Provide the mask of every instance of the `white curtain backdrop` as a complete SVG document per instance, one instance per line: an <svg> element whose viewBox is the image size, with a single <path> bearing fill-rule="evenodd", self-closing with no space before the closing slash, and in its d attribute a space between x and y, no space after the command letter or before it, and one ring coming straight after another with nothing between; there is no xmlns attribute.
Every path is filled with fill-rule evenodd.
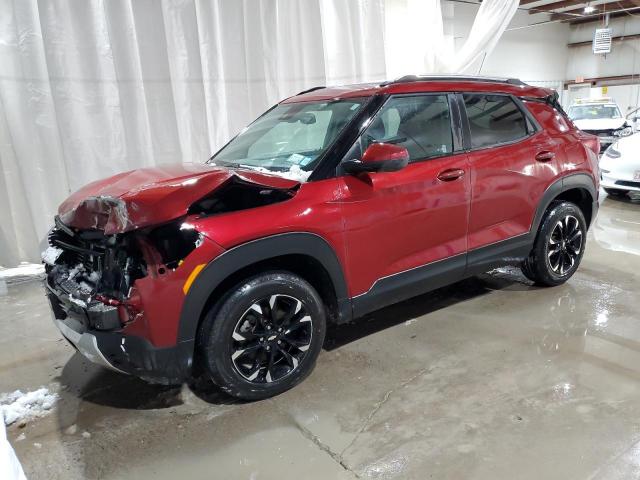
<svg viewBox="0 0 640 480"><path fill-rule="evenodd" d="M72 191L90 181L125 170L174 162L202 162L242 127L278 100L313 86L375 81L406 73L462 72L475 58L491 50L513 14L518 0L484 0L465 46L454 56L452 37L443 28L440 0L0 0L0 265L9 266L39 259L39 241L47 232L58 204ZM400 54L408 61L396 62L396 69L386 68L390 58L396 61ZM395 23L385 18L385 7L396 15Z"/></svg>

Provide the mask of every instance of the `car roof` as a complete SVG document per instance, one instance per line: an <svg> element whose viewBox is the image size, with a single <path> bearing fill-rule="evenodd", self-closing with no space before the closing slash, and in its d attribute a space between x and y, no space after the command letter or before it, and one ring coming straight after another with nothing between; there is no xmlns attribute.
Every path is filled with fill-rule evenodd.
<svg viewBox="0 0 640 480"><path fill-rule="evenodd" d="M553 94L553 90L529 85L517 79L486 77L452 76L407 76L396 80L379 83L367 83L351 85L324 87L316 87L302 92L286 99L283 103L293 103L297 102L333 100L372 96L378 94L403 94L437 92L481 92L510 94L522 97L528 97L543 98Z"/></svg>

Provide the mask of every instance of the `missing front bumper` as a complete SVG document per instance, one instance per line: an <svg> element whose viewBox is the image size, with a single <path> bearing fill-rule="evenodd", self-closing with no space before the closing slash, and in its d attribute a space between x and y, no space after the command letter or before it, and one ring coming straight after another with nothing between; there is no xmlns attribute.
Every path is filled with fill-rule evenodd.
<svg viewBox="0 0 640 480"><path fill-rule="evenodd" d="M92 362L121 373L127 374L128 373L118 368L108 361L100 350L95 336L90 333L80 333L69 326L64 321L54 317L54 323L68 341L86 358Z"/></svg>
<svg viewBox="0 0 640 480"><path fill-rule="evenodd" d="M144 338L125 334L122 330L102 331L95 329L88 319L87 309L74 304L72 309L63 309L61 305L65 300L64 296L58 292L62 298L59 298L53 290L49 288L48 295L52 309L55 324L65 338L86 358L92 362L118 372L133 375L152 383L167 384L179 384L190 378L194 347L194 341L182 342L170 347L156 347Z"/></svg>

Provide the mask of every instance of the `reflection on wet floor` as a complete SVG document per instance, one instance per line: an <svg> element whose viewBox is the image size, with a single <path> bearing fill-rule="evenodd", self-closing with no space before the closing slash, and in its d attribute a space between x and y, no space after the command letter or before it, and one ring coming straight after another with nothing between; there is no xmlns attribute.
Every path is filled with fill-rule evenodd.
<svg viewBox="0 0 640 480"><path fill-rule="evenodd" d="M593 236L600 246L610 250L630 253L634 255L640 255L640 194L631 194L624 197L605 197L601 210L601 214L597 217L592 230Z"/></svg>
<svg viewBox="0 0 640 480"><path fill-rule="evenodd" d="M51 415L20 428L12 425L8 433L31 479L124 478L319 478L605 479L639 478L640 468L640 329L638 325L638 273L640 269L640 200L604 197L588 242L582 266L571 281L557 288L536 288L515 268L501 269L379 311L348 325L331 328L315 372L299 387L269 401L245 403L228 398L203 381L179 388L152 386L87 363L63 342L52 325L41 289L35 283L8 287L8 294L0 297L0 334L0 392L49 385L58 390L61 400Z"/></svg>

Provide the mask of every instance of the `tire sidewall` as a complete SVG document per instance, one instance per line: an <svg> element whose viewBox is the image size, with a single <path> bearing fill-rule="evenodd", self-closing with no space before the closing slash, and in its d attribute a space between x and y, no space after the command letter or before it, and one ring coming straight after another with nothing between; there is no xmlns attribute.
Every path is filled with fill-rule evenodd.
<svg viewBox="0 0 640 480"><path fill-rule="evenodd" d="M567 281L575 272L578 268L580 264L585 251L587 232L586 221L582 212L575 204L568 202L559 202L552 205L541 225L538 238L534 250L534 257L537 263L535 266L538 275L543 282L548 285L558 285ZM574 217L578 220L583 237L580 250L573 267L565 275L559 275L553 271L548 260L548 248L550 237L558 221L569 215Z"/></svg>
<svg viewBox="0 0 640 480"><path fill-rule="evenodd" d="M205 367L215 384L233 396L249 400L267 398L286 391L304 380L312 371L323 344L326 331L326 320L324 307L321 298L312 286L302 278L286 272L268 272L239 283L226 296L221 299L220 304L211 309L203 323L203 340L202 344ZM276 381L269 383L256 383L246 380L236 369L231 359L232 351L232 335L236 325L243 314L257 301L275 294L289 295L301 301L312 319L313 330L310 348L295 371Z"/></svg>

